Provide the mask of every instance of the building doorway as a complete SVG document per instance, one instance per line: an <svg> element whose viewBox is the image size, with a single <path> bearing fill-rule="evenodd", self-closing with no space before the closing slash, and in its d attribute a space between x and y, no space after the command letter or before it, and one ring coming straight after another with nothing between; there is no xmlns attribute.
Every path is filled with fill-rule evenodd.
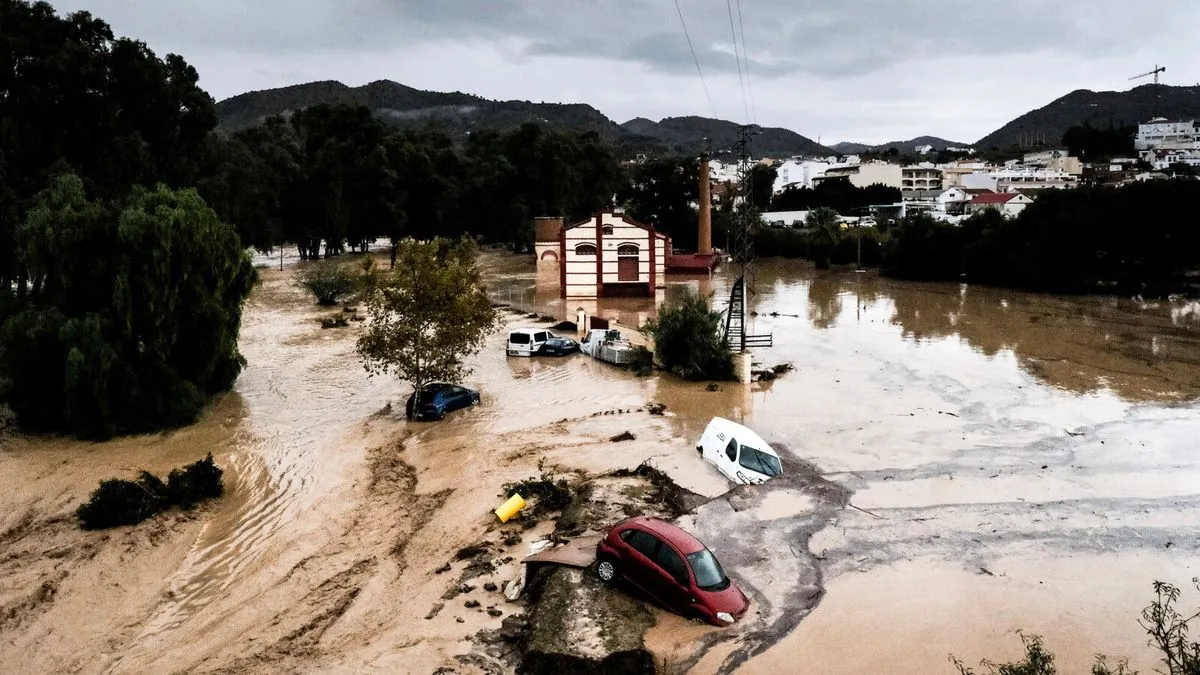
<svg viewBox="0 0 1200 675"><path fill-rule="evenodd" d="M618 282L635 282L639 281L639 250L636 245L628 244L624 244L618 247Z"/></svg>

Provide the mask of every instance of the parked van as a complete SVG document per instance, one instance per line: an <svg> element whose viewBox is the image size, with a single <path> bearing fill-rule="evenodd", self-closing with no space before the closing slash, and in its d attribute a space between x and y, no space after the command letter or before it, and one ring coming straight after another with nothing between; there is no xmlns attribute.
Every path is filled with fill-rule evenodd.
<svg viewBox="0 0 1200 675"><path fill-rule="evenodd" d="M720 417L713 417L700 439L697 449L705 460L711 463L731 481L741 484L760 484L772 477L781 475L782 469L778 454L760 437L747 427Z"/></svg>
<svg viewBox="0 0 1200 675"><path fill-rule="evenodd" d="M506 352L508 356L517 356L530 357L537 353L552 335L548 330L533 328L519 328L511 331L508 337Z"/></svg>

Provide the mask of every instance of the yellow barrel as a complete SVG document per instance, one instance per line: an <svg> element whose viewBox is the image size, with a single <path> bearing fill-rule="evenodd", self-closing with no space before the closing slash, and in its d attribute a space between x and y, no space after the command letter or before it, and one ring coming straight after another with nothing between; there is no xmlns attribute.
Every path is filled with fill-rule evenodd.
<svg viewBox="0 0 1200 675"><path fill-rule="evenodd" d="M508 500L494 511L495 513L502 522L506 522L514 516L518 512L523 509L525 505L525 501L519 493L514 493Z"/></svg>

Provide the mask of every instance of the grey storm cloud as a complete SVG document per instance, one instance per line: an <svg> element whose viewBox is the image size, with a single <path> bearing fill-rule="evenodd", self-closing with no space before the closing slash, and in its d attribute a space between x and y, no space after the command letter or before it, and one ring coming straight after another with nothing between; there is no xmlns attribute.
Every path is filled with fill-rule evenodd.
<svg viewBox="0 0 1200 675"><path fill-rule="evenodd" d="M669 0L351 0L294 2L289 0L219 0L137 3L126 0L64 0L56 4L72 10L81 6L112 22L121 32L176 45L272 55L303 50L337 52L400 48L429 41L483 41L513 39L525 41L524 56L573 56L635 62L655 71L682 72L695 68L674 3ZM818 77L863 76L897 64L939 56L1001 56L1048 49L1084 58L1120 48L1130 35L1123 27L1177 13L1181 4L1167 0L1010 1L1001 4L942 0L741 0L739 41L744 33L751 72L769 78L799 72ZM701 67L715 72L737 71L729 13L737 17L737 0L679 0Z"/></svg>

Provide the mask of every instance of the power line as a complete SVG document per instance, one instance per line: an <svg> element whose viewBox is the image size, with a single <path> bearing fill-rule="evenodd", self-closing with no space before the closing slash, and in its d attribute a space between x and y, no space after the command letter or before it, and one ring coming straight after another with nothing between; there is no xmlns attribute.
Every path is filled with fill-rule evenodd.
<svg viewBox="0 0 1200 675"><path fill-rule="evenodd" d="M741 57L738 48L737 30L734 22L732 4L731 0L726 0L735 54L735 59L737 63L740 90L743 100L743 105L747 123L749 123L750 119L749 106L747 100L741 62Z"/></svg>
<svg viewBox="0 0 1200 675"><path fill-rule="evenodd" d="M700 65L694 49L686 23L678 0L674 0L682 27L683 27L689 48L708 101L713 114L714 118L719 118Z"/></svg>
<svg viewBox="0 0 1200 675"><path fill-rule="evenodd" d="M745 63L746 87L749 94L749 98L751 118L751 122L757 124L755 106L752 88L749 65L749 60L746 50L746 42L744 32L744 23L742 16L740 0L736 0L739 30L741 35L742 47L742 51Z"/></svg>

